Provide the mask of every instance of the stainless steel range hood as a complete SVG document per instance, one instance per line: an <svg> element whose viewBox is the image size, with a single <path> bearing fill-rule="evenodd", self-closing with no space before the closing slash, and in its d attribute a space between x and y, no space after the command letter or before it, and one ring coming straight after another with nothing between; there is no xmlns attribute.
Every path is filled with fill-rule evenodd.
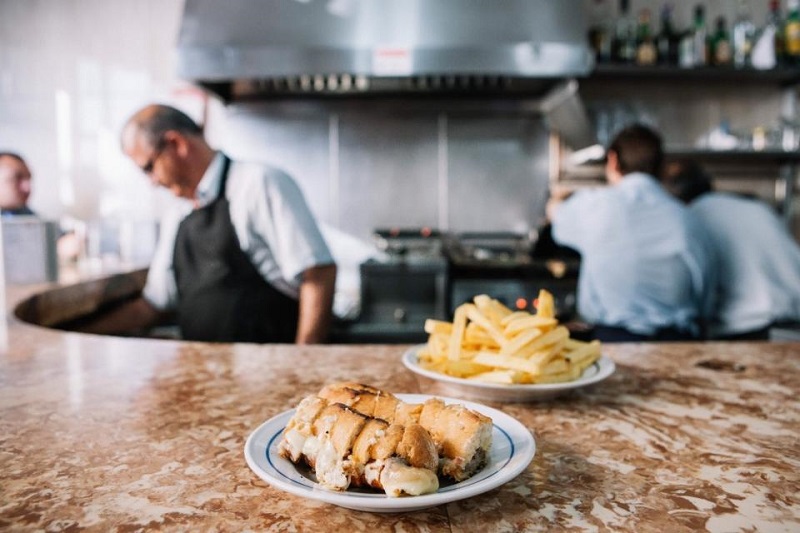
<svg viewBox="0 0 800 533"><path fill-rule="evenodd" d="M586 38L586 20L580 0L186 0L178 45L178 76L204 86L227 101L281 97L312 97L461 94L472 96L516 94L541 97L559 81L588 74L594 64Z"/></svg>

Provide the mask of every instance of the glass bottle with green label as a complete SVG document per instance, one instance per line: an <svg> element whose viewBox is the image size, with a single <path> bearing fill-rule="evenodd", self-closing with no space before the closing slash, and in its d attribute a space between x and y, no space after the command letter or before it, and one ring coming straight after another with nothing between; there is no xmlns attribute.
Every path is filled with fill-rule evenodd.
<svg viewBox="0 0 800 533"><path fill-rule="evenodd" d="M721 16L716 19L716 24L714 33L710 41L710 47L711 63L717 66L726 66L731 64L733 57L731 43L725 18Z"/></svg>

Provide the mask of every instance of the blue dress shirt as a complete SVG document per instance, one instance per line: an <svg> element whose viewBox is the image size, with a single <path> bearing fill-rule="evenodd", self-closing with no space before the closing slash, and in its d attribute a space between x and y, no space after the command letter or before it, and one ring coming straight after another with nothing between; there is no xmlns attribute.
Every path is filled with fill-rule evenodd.
<svg viewBox="0 0 800 533"><path fill-rule="evenodd" d="M698 334L697 321L704 313L709 293L708 287L712 259L702 230L686 208L670 195L652 176L641 173L627 174L617 185L595 189L578 191L558 206L552 221L554 239L561 244L574 248L582 257L578 288L578 310L584 319L595 324L623 328L635 334L652 336L660 329L673 328Z"/></svg>

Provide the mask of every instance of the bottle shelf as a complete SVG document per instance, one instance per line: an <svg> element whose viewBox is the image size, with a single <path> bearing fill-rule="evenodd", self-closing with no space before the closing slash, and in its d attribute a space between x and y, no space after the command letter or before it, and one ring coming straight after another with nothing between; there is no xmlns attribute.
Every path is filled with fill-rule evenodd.
<svg viewBox="0 0 800 533"><path fill-rule="evenodd" d="M716 66L685 68L658 65L648 66L621 64L598 64L588 78L605 81L614 80L646 79L661 80L686 80L754 82L788 85L800 84L800 67L791 67L783 66L768 70L758 70L751 68L744 68L740 69L730 66Z"/></svg>
<svg viewBox="0 0 800 533"><path fill-rule="evenodd" d="M776 164L796 163L800 162L800 150L794 151L772 150L755 151L749 150L710 150L686 148L668 148L666 150L666 156L671 159L678 158L692 158L712 163L715 162L734 162L747 164L778 163Z"/></svg>
<svg viewBox="0 0 800 533"><path fill-rule="evenodd" d="M735 165L744 168L751 168L752 166L765 167L800 164L800 151L766 150L761 151L743 150L714 150L696 149L689 147L667 147L664 154L667 161L685 158L696 160L704 164L717 165ZM604 160L600 159L593 159L579 164L573 164L570 168L571 173L585 174L583 178L595 179L598 171L602 172ZM582 176L572 176L580 178Z"/></svg>

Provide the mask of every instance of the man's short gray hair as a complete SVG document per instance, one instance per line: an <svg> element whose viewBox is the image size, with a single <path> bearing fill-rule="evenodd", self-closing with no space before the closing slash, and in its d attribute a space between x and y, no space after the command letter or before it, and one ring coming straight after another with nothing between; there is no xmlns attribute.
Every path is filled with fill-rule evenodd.
<svg viewBox="0 0 800 533"><path fill-rule="evenodd" d="M198 124L182 111L167 105L154 105L147 108L147 113L141 111L129 120L129 124L133 125L145 138L150 145L154 147L158 145L167 131L176 131L185 135L202 136L204 131Z"/></svg>

